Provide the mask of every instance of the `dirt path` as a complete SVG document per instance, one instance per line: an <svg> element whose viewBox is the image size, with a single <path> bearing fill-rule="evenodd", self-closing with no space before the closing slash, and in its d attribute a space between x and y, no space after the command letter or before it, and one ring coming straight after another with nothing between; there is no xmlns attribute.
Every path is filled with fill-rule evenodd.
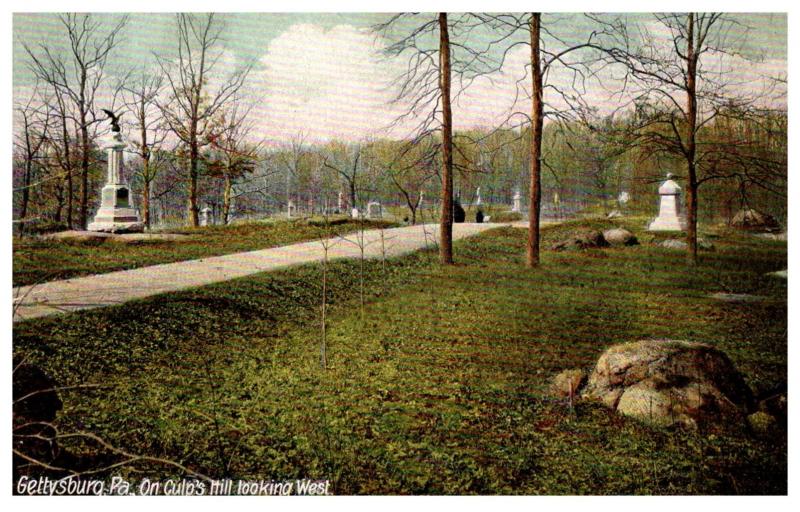
<svg viewBox="0 0 800 512"><path fill-rule="evenodd" d="M319 240L274 248L152 266L14 288L14 322L50 315L113 305L154 295L207 285L258 273L323 260L323 248ZM438 239L438 224L430 224L384 230L386 256L404 255L432 244ZM359 257L360 249L356 244L358 233L351 233L345 237L332 239L328 257L334 259ZM464 223L454 225L453 234L454 241L503 225ZM380 230L364 231L365 257L378 258L382 254Z"/></svg>

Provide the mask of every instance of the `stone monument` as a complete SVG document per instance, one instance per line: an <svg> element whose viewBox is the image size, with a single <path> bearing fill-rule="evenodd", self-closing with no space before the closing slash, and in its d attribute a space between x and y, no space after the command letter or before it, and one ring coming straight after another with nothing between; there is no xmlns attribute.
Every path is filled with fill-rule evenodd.
<svg viewBox="0 0 800 512"><path fill-rule="evenodd" d="M210 224L210 220L212 211L212 209L206 206L206 207L201 210L200 213L201 214L200 219L200 226L207 226Z"/></svg>
<svg viewBox="0 0 800 512"><path fill-rule="evenodd" d="M666 181L662 183L658 190L660 198L660 204L658 217L648 226L648 231L682 231L686 229L686 222L681 213L680 197L681 193L681 188L676 182L672 180L673 175L668 172Z"/></svg>
<svg viewBox="0 0 800 512"><path fill-rule="evenodd" d="M86 228L91 231L118 233L119 232L143 232L144 225L140 219L138 211L134 207L132 195L122 175L124 168L123 151L126 145L122 140L118 123L118 117L109 111L105 111L109 116L112 122L112 139L106 146L108 161L107 181L101 192L101 204L92 223Z"/></svg>
<svg viewBox="0 0 800 512"><path fill-rule="evenodd" d="M382 218L382 204L376 201L368 202L367 209L367 218L369 219Z"/></svg>
<svg viewBox="0 0 800 512"><path fill-rule="evenodd" d="M476 199L475 204L476 206L480 206L482 203L481 192L481 188L479 187L477 187L476 194Z"/></svg>
<svg viewBox="0 0 800 512"><path fill-rule="evenodd" d="M521 195L519 190L515 190L515 192L513 198L512 212L520 212L521 210Z"/></svg>
<svg viewBox="0 0 800 512"><path fill-rule="evenodd" d="M290 199L287 204L287 218L292 218L295 212L296 208L294 202Z"/></svg>

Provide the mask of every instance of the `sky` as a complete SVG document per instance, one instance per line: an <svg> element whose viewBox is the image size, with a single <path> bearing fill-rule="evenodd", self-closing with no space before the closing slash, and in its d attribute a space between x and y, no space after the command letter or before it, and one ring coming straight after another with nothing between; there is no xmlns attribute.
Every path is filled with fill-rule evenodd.
<svg viewBox="0 0 800 512"><path fill-rule="evenodd" d="M396 94L393 81L403 70L404 60L386 58L382 51L390 43L372 30L374 25L387 19L387 14L301 14L238 13L218 15L225 25L222 56L210 86L234 69L248 63L254 64L242 98L253 105L252 115L256 126L255 135L275 144L282 144L300 136L309 142L336 139L354 141L383 136L408 137L416 125L412 120L396 125L391 124L408 106L407 102L391 103ZM758 87L770 77L786 76L787 20L784 14L735 15L750 28L740 39L743 57L712 56L707 65L725 70L740 87ZM519 81L524 75L529 49L520 45L509 52L502 70L474 82L452 106L456 129L490 127L507 119L511 112L529 110L525 100L514 101ZM154 53L173 59L176 43L174 14L161 13L131 14L118 46L110 57L107 71L111 82L131 68L157 69ZM34 80L23 45L44 45L57 51L64 45L63 30L55 14L15 14L13 20L13 90L15 102L22 101L32 91ZM603 86L591 82L582 93L584 99L604 113L612 112L623 100L609 93L617 77L609 70ZM580 14L545 15L560 36L568 39L580 37L592 27ZM548 80L557 85L570 84L572 75L556 68ZM476 30L465 42L477 45L485 43L487 35ZM646 27L655 26L648 15L634 14L630 19ZM97 18L110 25L118 18L118 14L97 14ZM785 102L785 97L776 97L775 103ZM553 104L558 105L558 98L551 98Z"/></svg>

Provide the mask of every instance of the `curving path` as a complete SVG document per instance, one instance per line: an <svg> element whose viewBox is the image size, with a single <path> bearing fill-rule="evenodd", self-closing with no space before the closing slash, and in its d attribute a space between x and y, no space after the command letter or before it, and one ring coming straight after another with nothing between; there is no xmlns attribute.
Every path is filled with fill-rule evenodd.
<svg viewBox="0 0 800 512"><path fill-rule="evenodd" d="M324 254L322 244L319 240L274 248L158 265L14 288L14 322L56 314L108 306L154 295L207 285L289 266L321 261ZM438 223L387 229L383 231L386 256L398 256L424 248L438 240ZM357 258L361 252L357 242L359 233L352 233L343 237L329 240L329 259ZM453 225L453 239L458 240L504 224L461 223ZM366 258L377 258L382 255L381 230L363 231ZM513 223L514 227L527 227L526 223Z"/></svg>

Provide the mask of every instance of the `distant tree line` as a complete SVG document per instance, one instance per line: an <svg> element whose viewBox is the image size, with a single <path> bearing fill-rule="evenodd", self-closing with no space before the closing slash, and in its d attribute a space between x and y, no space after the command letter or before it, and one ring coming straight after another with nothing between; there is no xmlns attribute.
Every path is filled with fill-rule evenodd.
<svg viewBox="0 0 800 512"><path fill-rule="evenodd" d="M631 193L630 210L655 212L655 188L670 170L685 186L691 240L695 239L697 219L724 221L745 206L786 219L787 164L787 112L760 102L770 91L745 94L723 74L715 74L699 64L706 55L735 52L735 45L723 37L737 22L718 14L657 15L668 35L668 44L656 44L652 38L631 35L633 22L617 17L586 16L587 34L565 42L552 29L560 20L537 14L395 15L374 29L388 39L387 55L407 61L406 72L396 81L397 97L411 107L401 116L418 124L408 139L312 142L301 133L283 144L258 139L250 106L243 95L252 66L244 65L225 74L219 62L224 50L225 23L214 14L178 14L175 18L175 46L170 56L156 54L154 69L131 69L115 79L106 71L129 20L124 16L104 24L88 13L60 16L67 51L60 52L43 45L25 45L29 67L37 81L30 97L15 99L14 212L18 227L48 222L66 228L85 228L106 174L102 141L108 130L101 108L122 112L123 131L130 146L126 166L146 226L170 224L199 225L199 210L210 206L219 222L285 212L289 202L308 214L361 209L372 199L406 209L408 222L419 223L421 213L438 207L442 246L449 246L454 201L473 202L475 189L481 186L483 202L510 205L515 191L523 192L531 220L528 264L538 264L538 219L557 206L573 210L612 203L622 190ZM511 48L527 45L531 56L518 90L519 99L531 101L529 112L515 110L499 126L455 131L449 103L477 80L501 69ZM626 76L627 98L612 115L602 115L583 95L601 69L614 67ZM553 82L554 69L566 70L575 78L570 86ZM476 45L468 36L477 29L491 35ZM452 250L443 247L442 262L452 262ZM696 260L694 242L688 260ZM773 76L776 87L786 79Z"/></svg>

